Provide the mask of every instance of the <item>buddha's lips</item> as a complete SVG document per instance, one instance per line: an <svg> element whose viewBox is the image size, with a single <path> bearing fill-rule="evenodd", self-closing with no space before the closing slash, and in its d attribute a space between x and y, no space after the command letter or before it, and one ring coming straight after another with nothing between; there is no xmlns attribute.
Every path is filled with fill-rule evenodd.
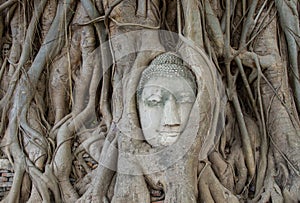
<svg viewBox="0 0 300 203"><path fill-rule="evenodd" d="M163 136L174 137L178 136L180 133L179 131L170 131L172 132L168 131L159 131L159 134Z"/></svg>

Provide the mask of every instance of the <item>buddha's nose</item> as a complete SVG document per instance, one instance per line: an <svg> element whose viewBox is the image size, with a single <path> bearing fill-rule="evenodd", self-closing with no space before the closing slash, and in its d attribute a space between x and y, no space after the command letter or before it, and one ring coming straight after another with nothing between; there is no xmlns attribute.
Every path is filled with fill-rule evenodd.
<svg viewBox="0 0 300 203"><path fill-rule="evenodd" d="M162 121L163 126L171 127L180 126L180 118L178 112L178 108L176 104L176 100L175 100L174 96L171 95L165 103L163 113L163 117Z"/></svg>

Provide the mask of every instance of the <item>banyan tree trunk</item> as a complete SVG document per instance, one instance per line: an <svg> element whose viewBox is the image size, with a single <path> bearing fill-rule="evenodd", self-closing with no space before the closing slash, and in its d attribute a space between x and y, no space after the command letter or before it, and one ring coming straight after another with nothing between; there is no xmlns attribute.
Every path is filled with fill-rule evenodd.
<svg viewBox="0 0 300 203"><path fill-rule="evenodd" d="M0 135L1 145L0 164L0 198L2 202L216 202L300 202L300 142L299 135L300 87L299 83L300 3L296 0L188 0L77 0L0 0ZM169 51L181 57L197 79L197 95L200 108L190 113L190 131L196 131L194 140L181 156L179 149L184 149L188 140L184 139L174 144L178 149L163 154L144 139L140 121L139 108L137 100L137 87L142 74L156 56ZM181 157L172 162L175 155Z"/></svg>

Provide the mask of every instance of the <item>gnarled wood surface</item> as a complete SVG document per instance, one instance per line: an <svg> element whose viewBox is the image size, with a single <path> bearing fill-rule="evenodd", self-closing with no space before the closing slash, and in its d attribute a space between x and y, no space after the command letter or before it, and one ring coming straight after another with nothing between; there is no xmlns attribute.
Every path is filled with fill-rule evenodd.
<svg viewBox="0 0 300 203"><path fill-rule="evenodd" d="M80 0L38 0L30 1L0 0L0 13L1 54L0 61L0 121L1 159L9 160L14 178L9 192L3 197L2 202L173 202L300 202L300 149L299 128L300 88L299 83L300 5L298 0L188 0ZM198 123L189 129L197 129L195 141L191 145L184 139L176 144L174 150L161 153L142 139L136 100L136 89L142 72L156 56L167 51L176 52L190 65L198 81L199 109L191 114L190 121ZM185 152L177 159L173 159L182 148Z"/></svg>

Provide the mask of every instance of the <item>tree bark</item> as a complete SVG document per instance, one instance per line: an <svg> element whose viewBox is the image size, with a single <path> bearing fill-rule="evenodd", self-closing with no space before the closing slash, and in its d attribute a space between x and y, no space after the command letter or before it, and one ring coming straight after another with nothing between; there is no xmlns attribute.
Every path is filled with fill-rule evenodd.
<svg viewBox="0 0 300 203"><path fill-rule="evenodd" d="M1 118L0 122L1 158L9 161L13 169L13 180L0 179L0 191L9 191L0 195L2 202L186 202L300 202L300 147L299 130L300 88L299 84L300 6L299 1L277 0L273 1L201 0L182 1L178 0L81 0L26 1L1 0L0 5L0 108ZM155 58L167 51L180 57L195 77L197 85L196 101L185 129L194 133L180 133L186 139L180 139L169 148L157 148L151 145L144 136L140 121L137 90L143 72ZM11 169L0 165L0 174Z"/></svg>

